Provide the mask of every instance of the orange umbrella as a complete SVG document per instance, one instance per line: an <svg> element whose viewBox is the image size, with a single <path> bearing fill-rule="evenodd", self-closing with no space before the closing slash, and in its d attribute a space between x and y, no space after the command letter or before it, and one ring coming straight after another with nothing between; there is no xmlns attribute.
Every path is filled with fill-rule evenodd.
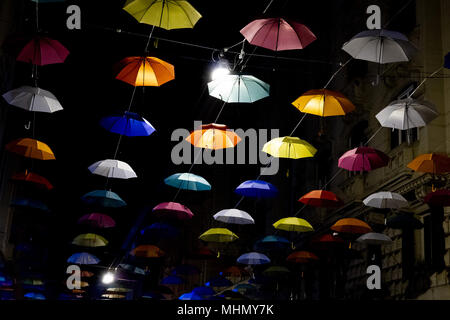
<svg viewBox="0 0 450 320"><path fill-rule="evenodd" d="M32 172L25 171L24 173L17 173L13 175L11 179L17 181L22 181L34 183L39 186L43 187L49 190L53 189L53 185L45 178L39 175Z"/></svg>
<svg viewBox="0 0 450 320"><path fill-rule="evenodd" d="M319 260L319 259L316 255L311 252L307 251L298 251L291 253L286 260L290 262L299 263L306 263L311 262L315 260Z"/></svg>
<svg viewBox="0 0 450 320"><path fill-rule="evenodd" d="M89 278L94 276L94 273L87 271L82 271L81 273L81 277Z"/></svg>
<svg viewBox="0 0 450 320"><path fill-rule="evenodd" d="M342 233L361 234L367 233L372 231L371 227L365 222L361 220L354 218L345 218L337 221L330 229L334 231Z"/></svg>
<svg viewBox="0 0 450 320"><path fill-rule="evenodd" d="M314 90L309 90L293 102L292 104L303 113L307 113L323 117L332 116L339 116L344 115L356 109L351 101L342 94L338 92L325 89L316 89Z"/></svg>
<svg viewBox="0 0 450 320"><path fill-rule="evenodd" d="M53 152L48 145L40 141L34 139L28 138L20 138L22 139L17 139L7 144L5 147L6 150L20 155L26 157L41 160L56 160Z"/></svg>
<svg viewBox="0 0 450 320"><path fill-rule="evenodd" d="M428 173L438 174L450 172L450 158L445 154L429 153L431 154L423 154L417 157L407 165L411 169L415 171L423 172Z"/></svg>
<svg viewBox="0 0 450 320"><path fill-rule="evenodd" d="M138 257L151 258L157 258L162 257L165 253L161 249L154 245L139 245L139 246L135 248L131 251L131 255Z"/></svg>
<svg viewBox="0 0 450 320"><path fill-rule="evenodd" d="M226 125L212 123L210 124L202 125L200 128L192 132L186 139L186 140L196 147L216 150L221 149L227 148L231 148L237 145L241 140L239 136L231 130L228 129Z"/></svg>
<svg viewBox="0 0 450 320"><path fill-rule="evenodd" d="M118 67L120 70L117 75L116 79L123 81L134 86L160 86L165 83L174 79L175 75L174 66L162 60L155 57L143 57L135 56L133 57L127 57L119 62Z"/></svg>
<svg viewBox="0 0 450 320"><path fill-rule="evenodd" d="M303 203L307 205L318 207L336 207L342 205L342 202L333 192L324 190L314 190L301 197L298 201Z"/></svg>

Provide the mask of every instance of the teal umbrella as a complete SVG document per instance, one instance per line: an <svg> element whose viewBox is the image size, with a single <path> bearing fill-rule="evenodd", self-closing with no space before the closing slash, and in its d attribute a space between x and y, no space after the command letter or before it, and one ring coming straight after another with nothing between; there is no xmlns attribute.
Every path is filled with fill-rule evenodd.
<svg viewBox="0 0 450 320"><path fill-rule="evenodd" d="M229 103L251 103L269 96L270 85L251 75L225 75L208 83L209 94L212 96Z"/></svg>
<svg viewBox="0 0 450 320"><path fill-rule="evenodd" d="M114 208L123 207L127 205L125 201L124 201L115 193L111 191L103 190L95 190L82 196L82 201L87 204L93 205L97 205L105 207L110 207Z"/></svg>
<svg viewBox="0 0 450 320"><path fill-rule="evenodd" d="M202 191L211 190L211 185L202 177L194 174L188 173L178 173L170 176L164 180L165 184L179 189L197 191Z"/></svg>

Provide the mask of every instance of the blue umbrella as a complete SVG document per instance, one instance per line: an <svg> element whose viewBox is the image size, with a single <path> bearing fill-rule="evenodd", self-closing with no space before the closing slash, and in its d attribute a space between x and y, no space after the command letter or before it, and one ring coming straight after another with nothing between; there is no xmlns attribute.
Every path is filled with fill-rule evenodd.
<svg viewBox="0 0 450 320"><path fill-rule="evenodd" d="M283 237L275 235L271 235L263 238L259 240L255 243L254 248L255 250L280 249L284 248L290 245L290 241L287 239Z"/></svg>
<svg viewBox="0 0 450 320"><path fill-rule="evenodd" d="M277 188L273 185L267 182L260 180L249 180L242 183L235 189L235 193L236 193L242 196L251 197L265 198L274 197L278 194Z"/></svg>
<svg viewBox="0 0 450 320"><path fill-rule="evenodd" d="M11 206L15 206L29 208L36 209L48 212L50 211L48 207L44 203L39 200L37 200L26 198L16 198L11 204Z"/></svg>
<svg viewBox="0 0 450 320"><path fill-rule="evenodd" d="M226 278L222 276L219 276L212 279L208 282L205 285L209 287L227 287L233 285L233 283L229 280Z"/></svg>
<svg viewBox="0 0 450 320"><path fill-rule="evenodd" d="M190 292L182 295L177 299L181 300L205 300L205 298L192 292Z"/></svg>
<svg viewBox="0 0 450 320"><path fill-rule="evenodd" d="M127 136L149 136L156 130L147 120L135 113L129 112L125 112L121 115L115 115L102 118L100 122L100 125L107 130L111 132Z"/></svg>
<svg viewBox="0 0 450 320"><path fill-rule="evenodd" d="M153 239L154 237L161 238L173 238L178 236L180 231L176 228L170 225L165 223L161 223L157 222L158 223L153 223L152 225L148 226L141 230L141 236L146 239L148 238Z"/></svg>
<svg viewBox="0 0 450 320"><path fill-rule="evenodd" d="M225 75L208 83L208 89L210 95L228 103L252 103L265 97L269 96L270 85L251 75Z"/></svg>
<svg viewBox="0 0 450 320"><path fill-rule="evenodd" d="M100 261L97 257L91 254L84 252L80 253L76 253L69 257L67 261L69 263L84 265L94 265L99 263Z"/></svg>
<svg viewBox="0 0 450 320"><path fill-rule="evenodd" d="M192 290L192 293L202 296L210 296L215 294L216 293L212 288L205 286L200 286L202 287L197 287Z"/></svg>
<svg viewBox="0 0 450 320"><path fill-rule="evenodd" d="M211 190L211 185L202 177L194 174L188 173L178 173L170 176L164 180L165 184L173 187L179 189L197 191L204 191Z"/></svg>
<svg viewBox="0 0 450 320"><path fill-rule="evenodd" d="M93 205L94 204L99 205L105 207L110 207L114 208L123 207L127 205L125 201L124 201L115 193L111 191L103 190L96 190L83 195L81 199L84 203Z"/></svg>
<svg viewBox="0 0 450 320"><path fill-rule="evenodd" d="M253 265L258 265L263 264L270 263L270 259L265 255L260 253L255 252L252 252L241 255L237 260L237 262L242 264Z"/></svg>
<svg viewBox="0 0 450 320"><path fill-rule="evenodd" d="M184 264L182 265L180 265L173 269L171 272L172 275L192 275L200 273L200 270L196 267L192 265Z"/></svg>
<svg viewBox="0 0 450 320"><path fill-rule="evenodd" d="M142 275L146 275L146 273L144 269L134 266L130 264L119 264L119 267L127 271L133 272L133 273Z"/></svg>
<svg viewBox="0 0 450 320"><path fill-rule="evenodd" d="M26 294L25 293L24 297L29 299L36 300L46 300L45 296L44 295L40 293L31 292Z"/></svg>
<svg viewBox="0 0 450 320"><path fill-rule="evenodd" d="M175 276L167 276L161 280L161 284L164 285L179 285L184 283L184 281L181 277Z"/></svg>

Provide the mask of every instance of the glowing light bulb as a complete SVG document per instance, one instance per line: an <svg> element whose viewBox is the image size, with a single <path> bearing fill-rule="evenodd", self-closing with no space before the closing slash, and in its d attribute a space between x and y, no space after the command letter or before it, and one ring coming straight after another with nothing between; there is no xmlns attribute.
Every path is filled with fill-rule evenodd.
<svg viewBox="0 0 450 320"><path fill-rule="evenodd" d="M102 283L105 284L110 284L114 282L115 278L114 274L112 272L108 272L104 274L102 278Z"/></svg>

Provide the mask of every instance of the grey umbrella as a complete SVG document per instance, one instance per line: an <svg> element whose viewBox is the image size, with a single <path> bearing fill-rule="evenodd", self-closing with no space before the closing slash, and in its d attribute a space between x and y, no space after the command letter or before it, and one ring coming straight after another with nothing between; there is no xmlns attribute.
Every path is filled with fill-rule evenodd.
<svg viewBox="0 0 450 320"><path fill-rule="evenodd" d="M24 109L28 111L51 113L58 111L63 110L63 108L55 96L51 92L41 89L37 87L26 86L22 86L22 87L15 89L9 91L3 95L4 99L10 104L17 107Z"/></svg>
<svg viewBox="0 0 450 320"><path fill-rule="evenodd" d="M397 193L389 192L379 192L369 195L365 200L364 198L363 203L367 206L378 208L387 209L396 209L408 206L408 201L401 195Z"/></svg>
<svg viewBox="0 0 450 320"><path fill-rule="evenodd" d="M362 243L364 243L372 245L379 245L390 244L392 243L392 239L388 236L384 234L371 232L372 233L367 233L359 237L356 241Z"/></svg>

